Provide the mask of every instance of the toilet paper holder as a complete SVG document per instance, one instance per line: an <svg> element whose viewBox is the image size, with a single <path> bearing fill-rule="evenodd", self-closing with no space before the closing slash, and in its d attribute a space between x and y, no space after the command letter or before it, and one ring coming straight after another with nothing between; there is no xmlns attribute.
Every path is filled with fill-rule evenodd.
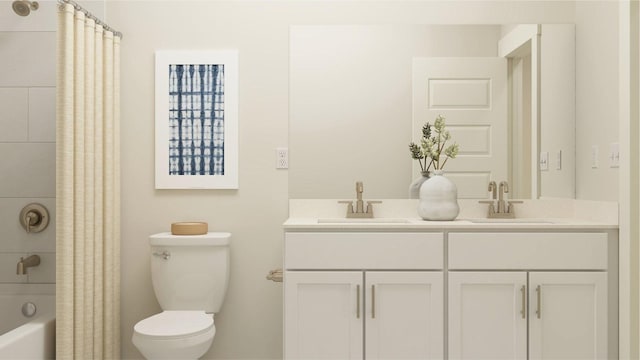
<svg viewBox="0 0 640 360"><path fill-rule="evenodd" d="M271 270L270 269L269 273L266 277L267 280L270 280L274 282L283 282L283 269L277 268L279 269Z"/></svg>
<svg viewBox="0 0 640 360"><path fill-rule="evenodd" d="M167 251L162 251L164 252L153 252L153 256L160 257L161 257L165 260L169 260L171 256L171 253Z"/></svg>

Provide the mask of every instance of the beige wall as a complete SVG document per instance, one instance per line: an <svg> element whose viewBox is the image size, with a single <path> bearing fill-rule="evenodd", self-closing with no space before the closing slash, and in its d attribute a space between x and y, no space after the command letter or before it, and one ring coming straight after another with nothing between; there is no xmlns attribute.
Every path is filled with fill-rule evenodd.
<svg viewBox="0 0 640 360"><path fill-rule="evenodd" d="M523 23L572 23L575 14L573 2L534 2L512 1L484 2L435 2L356 1L340 2L296 1L194 1L109 1L107 5L108 22L124 33L122 52L122 334L123 358L141 358L130 341L133 326L138 320L160 311L150 283L147 235L167 230L171 221L195 219L208 221L211 229L233 232L231 279L226 301L220 314L216 316L217 333L212 348L205 358L216 359L275 359L282 357L282 306L281 285L264 280L267 270L280 266L282 259L282 223L287 217L288 182L286 170L275 170L274 148L288 145L288 37L290 25L319 24ZM154 99L154 51L160 49L211 49L238 48L240 56L240 188L236 191L154 191ZM603 23L590 19L601 27Z"/></svg>
<svg viewBox="0 0 640 360"><path fill-rule="evenodd" d="M419 168L411 169L415 161L410 158L407 145L411 140L418 141L422 124L414 125L412 118L412 61L414 57L496 57L499 37L499 25L465 26L422 25L398 26L292 26L290 41L289 147L290 151L289 198L341 198L348 199L354 195L354 182L364 181L364 196L368 199L408 198L408 185L419 176Z"/></svg>
<svg viewBox="0 0 640 360"><path fill-rule="evenodd" d="M540 152L548 152L549 156L548 170L540 172L540 179L539 192L541 197L562 198L575 198L575 191L576 181L575 176L576 160L575 141L576 137L575 108L576 81L575 72L576 67L575 46L575 29L573 25L561 24L543 24L541 31L541 69L540 140ZM557 153L561 152L560 170L558 168Z"/></svg>
<svg viewBox="0 0 640 360"><path fill-rule="evenodd" d="M610 144L619 140L618 114L618 70L618 1L577 1L575 9L576 37L576 198L588 200L618 200L618 168L609 168L609 158ZM599 149L599 167L594 169L591 165L591 145L597 145Z"/></svg>

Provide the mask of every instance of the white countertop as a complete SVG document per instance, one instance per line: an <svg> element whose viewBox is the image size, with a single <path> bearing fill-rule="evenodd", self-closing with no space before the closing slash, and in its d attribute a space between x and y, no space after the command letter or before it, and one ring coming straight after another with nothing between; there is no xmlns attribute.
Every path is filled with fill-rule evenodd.
<svg viewBox="0 0 640 360"><path fill-rule="evenodd" d="M618 230L617 203L585 201L566 199L527 200L517 208L516 219L486 219L486 206L475 201L459 200L461 211L457 219L453 221L426 221L419 218L416 209L417 201L387 199L375 209L374 219L346 219L345 206L334 200L314 199L290 199L290 218L282 225L286 231L350 231L361 230L382 231L389 230L400 231L493 230L499 231L510 230L537 230L542 231L565 230Z"/></svg>
<svg viewBox="0 0 640 360"><path fill-rule="evenodd" d="M430 231L459 230L575 230L597 230L618 229L618 225L604 222L597 222L579 219L557 218L533 219L535 218L516 219L522 222L476 222L484 219L457 219L453 221L426 221L419 218L390 218L386 222L384 217L375 219L371 222L351 222L346 219L336 218L335 223L333 218L290 218L282 225L286 231L307 230L318 230L322 231L333 230L400 230L405 231L409 230Z"/></svg>

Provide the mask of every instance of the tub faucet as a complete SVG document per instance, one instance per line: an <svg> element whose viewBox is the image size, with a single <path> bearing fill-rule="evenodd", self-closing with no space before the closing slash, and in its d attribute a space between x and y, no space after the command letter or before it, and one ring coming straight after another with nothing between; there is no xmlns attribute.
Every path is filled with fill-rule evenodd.
<svg viewBox="0 0 640 360"><path fill-rule="evenodd" d="M27 273L27 269L30 267L38 266L40 263L40 257L37 255L31 255L26 258L21 257L20 260L17 265L17 269L16 274L19 275L26 275Z"/></svg>

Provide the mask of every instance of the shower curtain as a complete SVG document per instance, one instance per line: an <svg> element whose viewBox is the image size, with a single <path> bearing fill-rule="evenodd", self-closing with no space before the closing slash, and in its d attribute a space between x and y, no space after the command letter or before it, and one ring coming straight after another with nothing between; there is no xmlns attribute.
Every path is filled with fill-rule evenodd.
<svg viewBox="0 0 640 360"><path fill-rule="evenodd" d="M58 26L56 160L56 345L57 359L116 359L120 357L120 285L119 260L120 256L119 95L119 39L69 4L62 4L58 13Z"/></svg>

